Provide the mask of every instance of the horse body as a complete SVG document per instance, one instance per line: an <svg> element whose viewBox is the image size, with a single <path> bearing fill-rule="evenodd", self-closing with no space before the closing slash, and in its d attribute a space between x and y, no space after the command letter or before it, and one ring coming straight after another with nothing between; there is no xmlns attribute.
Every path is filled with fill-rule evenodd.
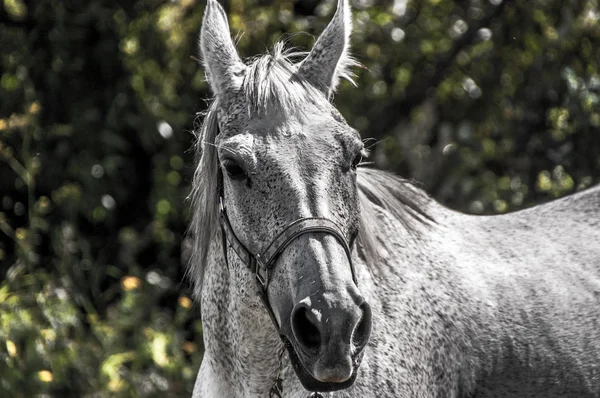
<svg viewBox="0 0 600 398"><path fill-rule="evenodd" d="M194 391L194 397L267 397L278 386L282 397L306 398L311 391L330 391L321 395L335 397L600 397L600 186L550 203L502 216L470 216L444 208L411 183L382 171L356 167L363 152L357 136L327 99L352 62L346 55L350 21L347 1L339 0L335 18L301 64L293 64L280 50L244 65L235 52L224 12L214 0L209 0L201 37L202 56L216 98L205 119L200 136L194 187L193 249L190 271L201 303L205 353ZM311 219L335 227L298 230L279 249L272 265L249 265L251 253L266 253L280 235L291 231L288 226ZM268 283L256 284L255 273L262 269ZM350 258L342 249L345 242L353 248Z"/></svg>
<svg viewBox="0 0 600 398"><path fill-rule="evenodd" d="M600 191L599 187L552 203L501 216L469 216L449 210L432 201L427 210L436 221L408 245L407 233L393 229L391 219L382 229L381 246L388 248L389 256L373 268L380 270L381 276L375 273L372 294L379 296L380 310L373 297L369 299L374 310L374 334L368 352L384 370L381 374L374 373L370 382L384 381L377 391L385 391L386 384L397 383L387 394L374 396L407 396L546 397L551 396L572 397L599 396L600 390L600 244L600 222L598 218ZM381 338L388 343L378 348L381 324L387 325ZM380 358L386 358L382 367ZM400 366L408 370L399 372Z"/></svg>

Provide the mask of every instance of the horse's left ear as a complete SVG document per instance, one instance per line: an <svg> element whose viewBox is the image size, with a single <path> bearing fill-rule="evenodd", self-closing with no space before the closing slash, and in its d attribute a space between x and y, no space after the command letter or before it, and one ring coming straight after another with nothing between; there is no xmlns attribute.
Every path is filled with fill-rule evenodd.
<svg viewBox="0 0 600 398"><path fill-rule="evenodd" d="M301 63L299 67L299 73L313 85L322 91L327 97L331 96L339 83L340 78L345 78L352 82L352 73L349 68L358 64L349 54L350 40L350 36L352 29L352 18L349 0L338 0L337 9L333 18L325 30L318 39L310 53Z"/></svg>

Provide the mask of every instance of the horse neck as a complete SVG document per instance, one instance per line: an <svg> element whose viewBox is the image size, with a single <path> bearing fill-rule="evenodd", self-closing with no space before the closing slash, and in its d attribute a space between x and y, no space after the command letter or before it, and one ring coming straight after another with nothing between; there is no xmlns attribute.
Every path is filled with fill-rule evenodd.
<svg viewBox="0 0 600 398"><path fill-rule="evenodd" d="M220 382L230 386L246 395L250 392L265 395L272 386L279 368L279 355L283 347L277 332L256 292L256 285L252 274L230 249L228 257L228 265L225 263L221 246L217 244L210 261L208 263L202 293L202 320L206 352L205 359L211 361L210 365L215 368L213 372L223 378Z"/></svg>

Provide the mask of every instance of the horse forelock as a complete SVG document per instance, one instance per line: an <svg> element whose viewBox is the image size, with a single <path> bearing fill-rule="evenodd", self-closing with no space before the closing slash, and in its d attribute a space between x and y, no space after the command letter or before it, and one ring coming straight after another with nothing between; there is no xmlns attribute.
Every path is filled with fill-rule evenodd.
<svg viewBox="0 0 600 398"><path fill-rule="evenodd" d="M247 105L249 117L259 117L274 109L284 112L293 113L304 110L302 105L309 101L315 101L319 96L309 83L297 74L297 68L292 59L303 54L285 50L282 43L277 43L271 54L262 55L252 60L248 66L243 83L243 99Z"/></svg>
<svg viewBox="0 0 600 398"><path fill-rule="evenodd" d="M283 42L277 42L271 53L251 59L247 66L246 72L243 79L241 100L246 103L249 118L264 116L268 112L278 112L288 115L310 112L314 112L314 108L310 107L311 103L322 109L326 109L330 103L323 93L309 82L298 70L299 63L295 63L294 59L300 59L306 56L306 52L297 52L290 48L286 49Z"/></svg>

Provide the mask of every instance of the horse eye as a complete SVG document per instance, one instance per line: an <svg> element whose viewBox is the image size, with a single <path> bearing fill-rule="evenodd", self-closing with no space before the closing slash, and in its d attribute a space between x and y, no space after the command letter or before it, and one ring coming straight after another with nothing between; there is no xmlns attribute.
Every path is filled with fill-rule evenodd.
<svg viewBox="0 0 600 398"><path fill-rule="evenodd" d="M363 158L361 153L359 153L354 159L351 165L352 169L356 169L359 164L361 163Z"/></svg>
<svg viewBox="0 0 600 398"><path fill-rule="evenodd" d="M234 180L242 180L247 178L247 174L244 169L240 166L234 161L229 159L223 161L223 166L229 177Z"/></svg>

